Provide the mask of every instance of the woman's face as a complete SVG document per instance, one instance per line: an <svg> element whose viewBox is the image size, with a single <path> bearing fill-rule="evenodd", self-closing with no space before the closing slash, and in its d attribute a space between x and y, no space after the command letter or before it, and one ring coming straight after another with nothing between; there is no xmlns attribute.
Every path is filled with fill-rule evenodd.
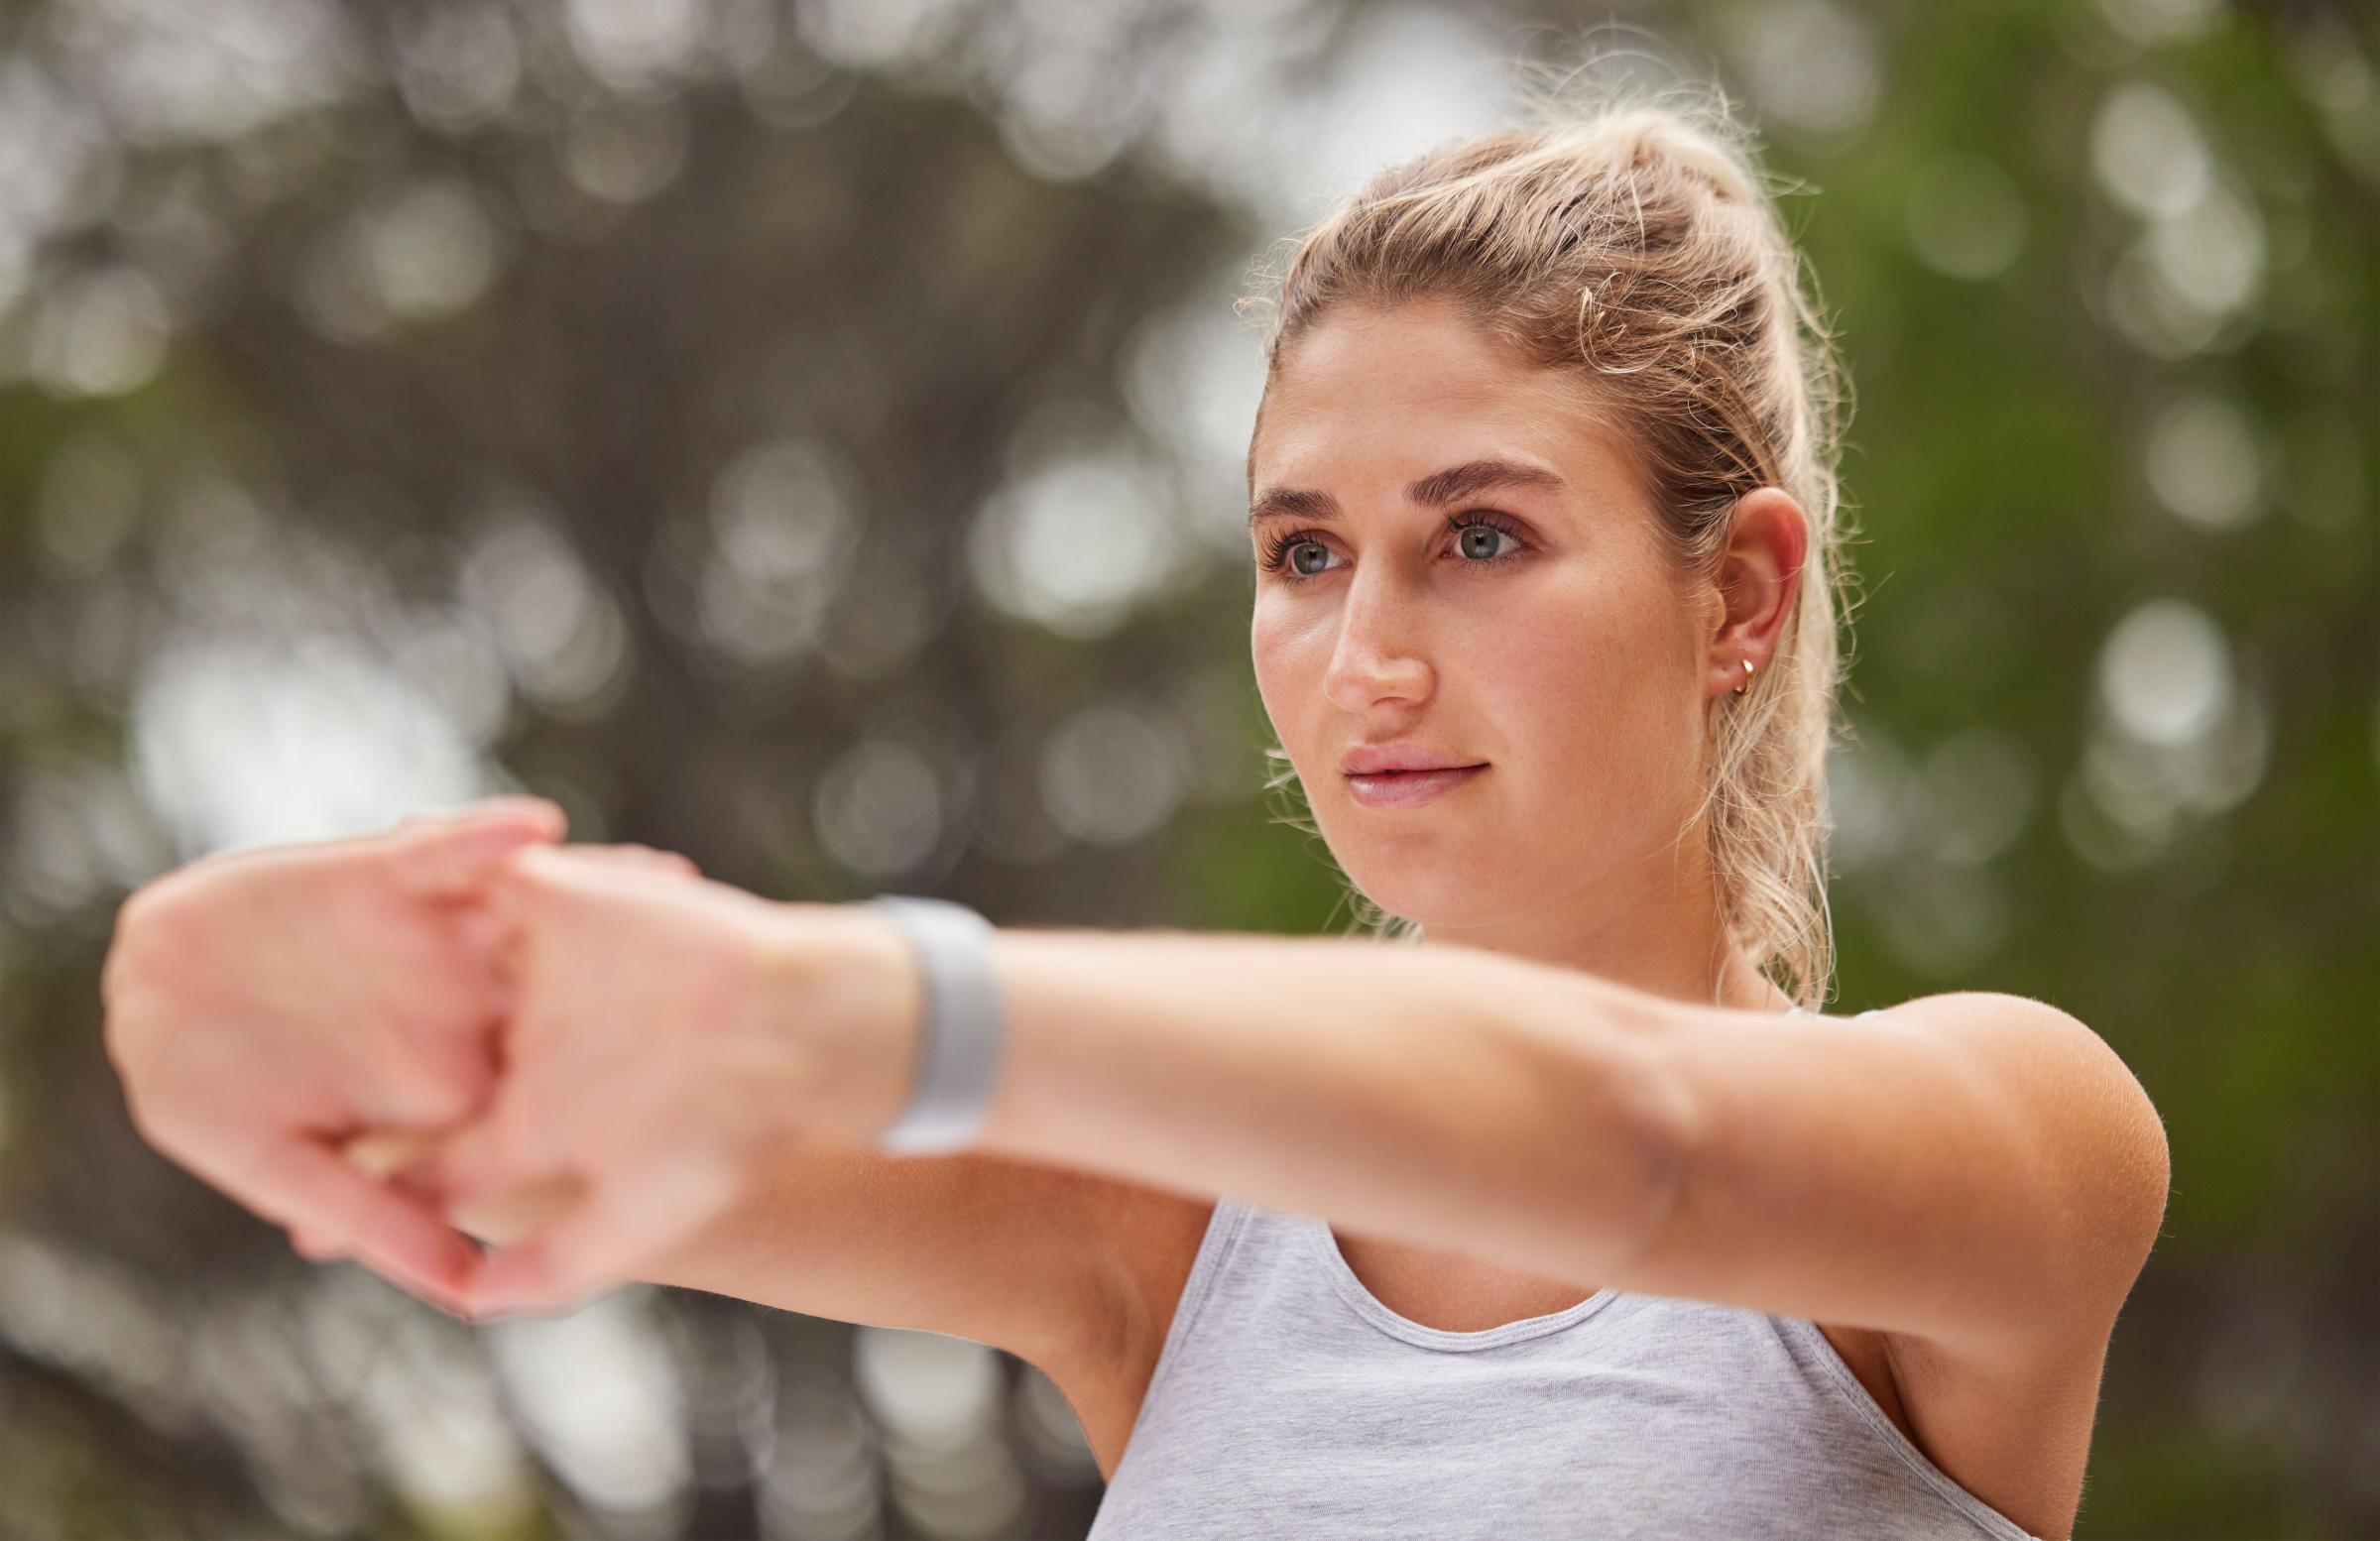
<svg viewBox="0 0 2380 1541"><path fill-rule="evenodd" d="M1726 603L1713 585L1682 588L1657 545L1651 516L1622 452L1558 376L1515 363L1448 301L1427 300L1392 310L1345 307L1325 315L1283 359L1261 408L1252 463L1254 558L1280 553L1278 570L1257 569L1250 633L1254 669L1267 714L1303 784L1318 827L1346 874L1371 900L1432 930L1459 933L1545 911L1573 894L1670 891L1673 837L1701 794L1706 703L1726 686L1727 659L1713 651ZM1403 744L1485 767L1420 802L1367 804L1341 763L1353 748ZM1452 469L1489 460L1511 462L1525 480L1471 481L1440 502Z"/></svg>

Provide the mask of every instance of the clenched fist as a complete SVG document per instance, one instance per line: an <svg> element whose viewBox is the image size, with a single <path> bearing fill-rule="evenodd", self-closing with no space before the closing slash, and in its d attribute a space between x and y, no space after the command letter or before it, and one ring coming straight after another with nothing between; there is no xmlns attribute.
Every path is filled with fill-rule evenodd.
<svg viewBox="0 0 2380 1541"><path fill-rule="evenodd" d="M567 1309L610 1285L654 1270L700 1230L765 1192L773 1166L802 1142L862 1140L893 1119L906 1092L922 991L906 939L889 918L864 906L774 901L708 879L664 853L539 847L518 850L486 876L483 895L496 924L498 973L514 1005L502 1034L503 1078L484 1117L444 1139L412 1168L459 1223L476 1213L494 1220L500 1245L463 1286L469 1314Z"/></svg>
<svg viewBox="0 0 2380 1541"><path fill-rule="evenodd" d="M510 1003L488 964L491 931L480 889L490 869L525 846L551 844L565 832L561 809L539 798L496 798L451 817L415 819L374 837L228 852L188 864L146 885L122 904L101 976L104 1041L139 1132L161 1151L267 1219L354 1255L410 1290L459 1314L461 1285L479 1260L476 1245L450 1226L430 1194L373 1177L343 1155L344 1140L372 1128L438 1130L466 1122L490 1100L497 1082L496 1038Z"/></svg>
<svg viewBox="0 0 2380 1541"><path fill-rule="evenodd" d="M895 1117L909 1087L923 990L900 928L867 906L774 902L702 877L685 858L641 847L562 846L559 808L536 799L496 799L455 818L415 820L382 837L225 854L167 875L126 901L102 977L106 1038L140 1132L167 1154L275 1223L311 1258L346 1253L456 1315L562 1309L665 1259L698 1230L764 1190L771 1165L803 1140L865 1140Z"/></svg>

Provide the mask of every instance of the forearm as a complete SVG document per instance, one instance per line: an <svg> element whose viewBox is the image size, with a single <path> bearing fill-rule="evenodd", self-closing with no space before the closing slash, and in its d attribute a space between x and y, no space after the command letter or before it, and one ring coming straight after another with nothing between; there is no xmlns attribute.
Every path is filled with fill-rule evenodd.
<svg viewBox="0 0 2380 1541"><path fill-rule="evenodd" d="M1054 1369L1089 1333L1100 1306L1076 1251L1059 1244L1081 1202L1082 1174L971 1152L923 1158L804 1140L782 1146L739 1204L647 1262L635 1276L644 1282L698 1289L773 1307L856 1324L949 1333L1008 1350L1046 1369Z"/></svg>
<svg viewBox="0 0 2380 1541"><path fill-rule="evenodd" d="M1514 1266L1597 1284L1600 1270L1633 1255L1665 1213L1674 1177L1672 1123L1647 1052L1673 1004L1585 975L1464 947L1391 947L1336 938L1006 928L994 943L1007 1011L1007 1057L981 1143L986 1149L1326 1218L1358 1233L1459 1248Z"/></svg>

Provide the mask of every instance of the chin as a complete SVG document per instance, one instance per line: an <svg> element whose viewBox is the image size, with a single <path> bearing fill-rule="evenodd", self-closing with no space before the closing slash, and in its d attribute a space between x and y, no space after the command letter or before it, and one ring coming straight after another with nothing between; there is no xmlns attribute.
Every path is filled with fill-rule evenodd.
<svg viewBox="0 0 2380 1541"><path fill-rule="evenodd" d="M1482 874L1495 872L1495 864L1470 861L1458 857L1428 868L1387 862L1340 864L1352 883L1370 902L1396 916L1428 928L1449 929L1488 924L1510 910L1510 889L1482 881Z"/></svg>

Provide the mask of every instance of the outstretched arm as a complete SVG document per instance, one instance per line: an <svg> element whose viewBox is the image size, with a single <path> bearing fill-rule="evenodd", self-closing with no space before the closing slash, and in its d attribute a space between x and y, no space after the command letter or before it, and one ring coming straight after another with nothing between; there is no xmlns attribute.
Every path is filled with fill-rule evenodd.
<svg viewBox="0 0 2380 1541"><path fill-rule="evenodd" d="M2136 1080L2095 1034L2061 1010L2023 998L1974 992L1927 998L1853 1022L1680 1004L1578 971L1461 946L1389 947L1341 938L1007 928L990 940L1007 1018L1006 1054L977 1145L991 1154L1325 1217L1354 1231L1471 1253L1547 1277L1751 1308L1928 1341L1964 1364L2010 1366L2103 1337L2154 1241L2166 1195L2163 1127ZM588 1196L550 1229L490 1258L470 1288L483 1303L520 1286L547 1298L630 1267L770 1169L784 1141L870 1144L896 1118L913 1078L922 986L898 926L862 905L771 902L708 881L532 848L511 858L499 888L521 957L504 1089L483 1121L444 1143L435 1187L454 1205L528 1189L558 1171L585 1178Z"/></svg>
<svg viewBox="0 0 2380 1541"><path fill-rule="evenodd" d="M1655 1235L1679 1180L1683 1110L1657 1073L1655 1046L1669 1007L1660 1000L1580 974L1465 947L1396 948L1331 938L1149 931L1010 930L998 932L997 956L1009 1023L1007 1060L981 1143L1005 1153L1105 1170L1140 1182L1327 1217L1366 1234L1457 1247L1554 1275L1607 1283Z"/></svg>
<svg viewBox="0 0 2380 1541"><path fill-rule="evenodd" d="M1006 929L994 944L1008 1008L1009 1053L981 1144L997 1151L1328 1218L1355 1231L1461 1250L1547 1275L1909 1334L1981 1356L2018 1352L2059 1318L2103 1332L2145 1258L2164 1211L2168 1166L2163 1127L2137 1081L2096 1035L2061 1010L2021 997L1971 992L1927 998L1856 1021L1682 1005L1579 972L1457 946L1393 948L1338 938Z"/></svg>

